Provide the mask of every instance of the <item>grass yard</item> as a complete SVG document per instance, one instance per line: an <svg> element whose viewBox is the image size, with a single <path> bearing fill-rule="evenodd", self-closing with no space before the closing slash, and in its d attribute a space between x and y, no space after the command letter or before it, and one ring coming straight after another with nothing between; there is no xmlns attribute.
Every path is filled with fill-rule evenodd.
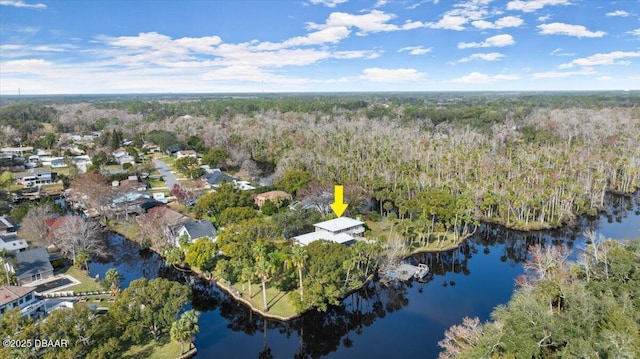
<svg viewBox="0 0 640 359"><path fill-rule="evenodd" d="M61 290L63 291L67 291L71 290L75 292L100 291L105 290L99 282L95 282L94 278L90 277L82 271L75 267L71 266L66 270L60 274L67 274L74 277L82 283Z"/></svg>
<svg viewBox="0 0 640 359"><path fill-rule="evenodd" d="M135 345L130 347L126 352L122 353L122 359L175 359L181 356L181 347L179 343L171 341L168 333L166 333L157 341L151 340L150 342L144 345ZM185 344L185 351L187 347Z"/></svg>
<svg viewBox="0 0 640 359"><path fill-rule="evenodd" d="M149 183L152 189L155 188L162 187L166 187L166 186L165 182L161 179L151 179L150 178Z"/></svg>
<svg viewBox="0 0 640 359"><path fill-rule="evenodd" d="M437 240L433 240L425 246L413 248L411 250L411 254L414 254L422 252L429 252L444 251L456 248L465 240L470 236L458 236L458 239L456 240L453 233L447 232L443 233L435 233L431 236L435 236L439 237L439 241Z"/></svg>
<svg viewBox="0 0 640 359"><path fill-rule="evenodd" d="M284 317L289 317L298 314L293 305L290 301L288 296L289 292L285 292L281 291L276 288L272 288L267 285L267 303L269 307L268 314ZM248 284L246 281L243 287L243 283L237 283L233 284L233 287L242 293L242 298L251 303L252 307L262 311L264 307L262 288L261 283L252 283L251 289L253 294L249 296L249 289ZM221 285L225 282L224 281L220 281Z"/></svg>
<svg viewBox="0 0 640 359"><path fill-rule="evenodd" d="M128 239L133 241L139 243L138 232L140 231L140 227L135 221L123 222L125 221L114 224L111 228L115 231Z"/></svg>

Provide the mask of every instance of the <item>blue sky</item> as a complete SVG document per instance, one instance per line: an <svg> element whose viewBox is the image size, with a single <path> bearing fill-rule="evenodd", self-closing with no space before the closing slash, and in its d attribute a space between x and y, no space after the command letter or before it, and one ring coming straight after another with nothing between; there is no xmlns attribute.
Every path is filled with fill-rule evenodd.
<svg viewBox="0 0 640 359"><path fill-rule="evenodd" d="M388 91L618 90L640 89L640 0L451 0L406 1L402 0L260 0L256 1L190 0L181 1L77 0L0 0L0 95L23 94L281 92Z"/></svg>

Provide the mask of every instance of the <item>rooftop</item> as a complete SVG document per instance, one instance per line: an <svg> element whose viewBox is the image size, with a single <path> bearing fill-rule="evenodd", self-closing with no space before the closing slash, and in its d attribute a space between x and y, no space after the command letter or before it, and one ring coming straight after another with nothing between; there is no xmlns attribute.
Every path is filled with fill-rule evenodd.
<svg viewBox="0 0 640 359"><path fill-rule="evenodd" d="M315 227L331 232L335 232L362 225L364 224L364 222L348 217L340 217L334 219L314 224Z"/></svg>
<svg viewBox="0 0 640 359"><path fill-rule="evenodd" d="M332 234L334 233L325 232L319 231L321 232L313 232L301 235L294 237L296 242L302 245L307 245L315 241L320 240L325 240L341 244L345 244L354 241L354 238L346 233Z"/></svg>
<svg viewBox="0 0 640 359"><path fill-rule="evenodd" d="M23 297L32 292L36 289L32 287L15 286L7 285L3 285L0 289L0 306L10 303L22 297Z"/></svg>
<svg viewBox="0 0 640 359"><path fill-rule="evenodd" d="M10 232L16 229L17 225L11 218L5 215L1 216L0 217L0 232Z"/></svg>
<svg viewBox="0 0 640 359"><path fill-rule="evenodd" d="M211 222L207 220L203 220L199 221L191 221L184 224L185 228L192 240L204 237L209 237L214 238L217 232L215 228Z"/></svg>
<svg viewBox="0 0 640 359"><path fill-rule="evenodd" d="M48 271L53 269L53 268L49 260L49 255L45 249L45 248L38 247L30 250L16 253L15 256L17 267L15 271L18 278L21 278Z"/></svg>

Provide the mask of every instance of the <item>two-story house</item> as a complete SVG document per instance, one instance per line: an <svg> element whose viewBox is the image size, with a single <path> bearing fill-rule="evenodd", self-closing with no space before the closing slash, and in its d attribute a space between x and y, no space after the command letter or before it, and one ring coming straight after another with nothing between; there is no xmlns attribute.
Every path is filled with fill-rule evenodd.
<svg viewBox="0 0 640 359"><path fill-rule="evenodd" d="M361 237L365 231L364 226L364 222L348 217L341 217L334 219L314 224L315 232L305 234L294 237L295 242L300 245L307 245L317 240L326 240L346 245L350 245L356 242L356 238Z"/></svg>
<svg viewBox="0 0 640 359"><path fill-rule="evenodd" d="M6 310L14 308L20 308L22 312L23 310L39 301L35 295L35 288L31 287L4 285L0 287L0 317L4 314ZM32 313L23 313L23 315L29 315Z"/></svg>

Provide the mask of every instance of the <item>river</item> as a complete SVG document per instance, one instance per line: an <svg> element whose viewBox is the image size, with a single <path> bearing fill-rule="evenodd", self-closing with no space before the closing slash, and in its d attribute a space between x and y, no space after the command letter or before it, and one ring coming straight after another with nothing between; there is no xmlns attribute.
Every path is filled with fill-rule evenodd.
<svg viewBox="0 0 640 359"><path fill-rule="evenodd" d="M315 358L319 357L342 358L435 358L440 350L437 344L449 326L460 323L465 316L476 316L485 322L495 306L506 303L514 290L514 279L522 273L522 263L526 256L528 246L535 243L554 244L565 244L575 249L583 248L585 243L582 233L589 229L612 238L640 238L640 194L633 197L609 197L607 211L596 218L580 218L577 227L529 233L516 232L497 226L483 225L477 233L458 249L450 252L415 256L410 260L429 264L431 272L424 282L412 282L388 287L375 283L345 299L342 306L330 308L326 313L309 312L298 319L285 323L264 319L234 301L210 284L166 267L157 255L140 251L137 246L118 235L111 235L109 241L116 252L113 257L105 262L92 262L89 267L92 275L100 274L101 279L108 268L115 267L125 277L123 288L138 277L152 278L162 276L192 284L194 295L190 306L201 311L200 329L195 341L198 351L197 358Z"/></svg>

